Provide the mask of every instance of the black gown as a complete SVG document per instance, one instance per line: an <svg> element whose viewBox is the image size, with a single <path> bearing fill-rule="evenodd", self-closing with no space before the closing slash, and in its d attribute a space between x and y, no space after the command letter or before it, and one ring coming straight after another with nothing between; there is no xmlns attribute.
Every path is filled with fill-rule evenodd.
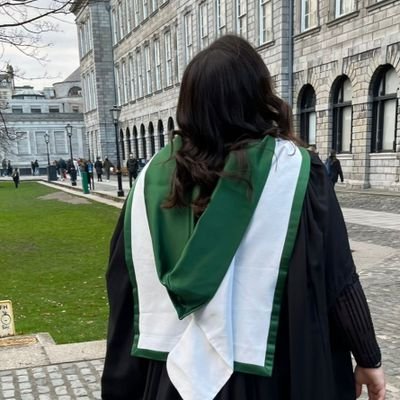
<svg viewBox="0 0 400 400"><path fill-rule="evenodd" d="M327 176L324 166L316 156L312 156L310 178L305 198L296 242L289 268L280 318L274 369L272 377L265 377L235 372L217 396L215 400L355 400L355 388L350 350L356 355L357 362L364 367L373 367L380 361L380 352L376 340L367 304L356 274L343 217L332 186ZM107 274L107 287L109 295L110 313L106 358L102 380L102 400L177 400L181 398L169 379L164 362L130 356L133 336L133 306L132 289L124 257L123 209L111 243L109 268ZM362 320L363 332L359 332L360 323L354 321L355 313ZM357 340L362 335L363 341Z"/></svg>

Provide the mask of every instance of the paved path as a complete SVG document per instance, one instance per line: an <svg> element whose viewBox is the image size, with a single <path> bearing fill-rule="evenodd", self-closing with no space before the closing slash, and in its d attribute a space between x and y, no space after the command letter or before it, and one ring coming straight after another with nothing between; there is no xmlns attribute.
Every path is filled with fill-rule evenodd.
<svg viewBox="0 0 400 400"><path fill-rule="evenodd" d="M377 336L382 349L383 359L388 381L388 392L386 400L400 400L400 328L399 324L400 308L399 296L400 290L400 195L386 196L372 193L362 194L338 191L338 198L343 208L354 257L363 286L369 302L375 325ZM90 347L92 343L56 346L52 344L42 349L47 357L43 360L32 353L32 349L20 350L20 356L16 348L11 356L10 349L5 350L0 347L0 400L75 400L100 399L100 379L103 366L104 341L98 349L96 355L84 354L84 349ZM107 195L106 202L121 207L122 203L116 200L116 184L109 183L97 186L102 195ZM13 361L6 367L2 367L2 356ZM30 351L33 361L30 365L27 356ZM99 197L92 194L90 198L94 200ZM361 399L367 399L364 393ZM72 188L63 187L66 191ZM69 186L67 181L64 186Z"/></svg>

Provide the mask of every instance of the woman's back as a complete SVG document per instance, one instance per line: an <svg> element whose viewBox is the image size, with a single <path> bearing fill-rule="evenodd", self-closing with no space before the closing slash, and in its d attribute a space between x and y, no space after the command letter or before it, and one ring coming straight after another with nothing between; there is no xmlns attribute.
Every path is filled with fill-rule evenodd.
<svg viewBox="0 0 400 400"><path fill-rule="evenodd" d="M371 347L378 350L366 360L358 344L347 340L344 333L355 328L337 308L348 301L347 291L358 293L357 279L342 214L321 162L300 147L292 133L290 112L286 104L273 93L270 75L261 58L247 42L235 36L225 36L193 59L184 73L177 112L177 120L180 128L173 143L156 155L141 173L129 196L112 241L109 272L107 276L110 305L110 320L106 360L102 383L104 399L194 400L229 399L251 400L262 399L355 399L355 387L349 348L355 351L359 364L368 367L381 361L371 324L367 324ZM361 315L368 306L361 302Z"/></svg>

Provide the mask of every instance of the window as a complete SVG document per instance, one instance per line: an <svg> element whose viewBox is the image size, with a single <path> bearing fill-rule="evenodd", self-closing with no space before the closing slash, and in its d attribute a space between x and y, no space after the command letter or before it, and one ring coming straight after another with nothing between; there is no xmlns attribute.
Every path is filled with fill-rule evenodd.
<svg viewBox="0 0 400 400"><path fill-rule="evenodd" d="M317 24L317 0L301 0L301 31L304 31L316 26Z"/></svg>
<svg viewBox="0 0 400 400"><path fill-rule="evenodd" d="M44 139L44 135L47 133L44 131L39 131L35 132L35 134L36 154L47 154L47 147Z"/></svg>
<svg viewBox="0 0 400 400"><path fill-rule="evenodd" d="M316 145L316 114L315 110L316 100L315 91L311 85L307 85L301 90L300 103L300 138L304 141L309 145Z"/></svg>
<svg viewBox="0 0 400 400"><path fill-rule="evenodd" d="M50 106L49 109L49 113L59 113L60 111L58 106Z"/></svg>
<svg viewBox="0 0 400 400"><path fill-rule="evenodd" d="M372 90L373 98L373 116L371 142L371 152L390 151L395 151L396 135L397 105L397 96L396 94L399 87L399 78L394 68L390 66L386 66L379 72L373 84Z"/></svg>
<svg viewBox="0 0 400 400"><path fill-rule="evenodd" d="M142 148L142 158L147 159L147 147L146 143L145 128L143 124L141 124L140 131L141 140Z"/></svg>
<svg viewBox="0 0 400 400"><path fill-rule="evenodd" d="M130 86L131 100L135 100L136 95L135 86L135 74L134 67L133 58L131 55L129 58L129 70L130 82Z"/></svg>
<svg viewBox="0 0 400 400"><path fill-rule="evenodd" d="M23 112L23 108L21 107L12 107L12 113L15 114L22 114Z"/></svg>
<svg viewBox="0 0 400 400"><path fill-rule="evenodd" d="M343 152L351 152L352 120L352 86L350 80L346 77L341 77L334 86L333 101L333 121L332 144L332 149L336 150L338 153Z"/></svg>
<svg viewBox="0 0 400 400"><path fill-rule="evenodd" d="M18 137L17 144L17 150L19 155L28 154L30 153L29 146L29 138L27 132L16 132L16 136Z"/></svg>
<svg viewBox="0 0 400 400"><path fill-rule="evenodd" d="M216 10L216 35L219 36L225 33L226 29L226 0L216 0L215 6Z"/></svg>
<svg viewBox="0 0 400 400"><path fill-rule="evenodd" d="M122 5L120 1L117 6L117 23L118 23L117 27L118 31L117 30L118 36L118 41L122 39L124 36L123 16L123 14Z"/></svg>
<svg viewBox="0 0 400 400"><path fill-rule="evenodd" d="M41 108L37 107L31 107L31 113L36 114L42 113L41 112Z"/></svg>
<svg viewBox="0 0 400 400"><path fill-rule="evenodd" d="M262 45L272 40L272 0L259 0L259 45Z"/></svg>
<svg viewBox="0 0 400 400"><path fill-rule="evenodd" d="M159 120L158 123L158 129L159 143L159 147L160 149L164 147L165 146L164 135L164 129L163 125L162 120Z"/></svg>
<svg viewBox="0 0 400 400"><path fill-rule="evenodd" d="M207 2L205 1L199 5L199 35L200 49L204 49L208 44L208 17Z"/></svg>
<svg viewBox="0 0 400 400"><path fill-rule="evenodd" d="M54 133L55 153L58 154L65 154L68 152L67 148L66 139L66 135L64 131L55 131Z"/></svg>
<svg viewBox="0 0 400 400"><path fill-rule="evenodd" d="M148 16L148 0L142 0L143 12L143 20L147 18Z"/></svg>
<svg viewBox="0 0 400 400"><path fill-rule="evenodd" d="M124 134L121 128L120 133L120 138L121 152L121 156L124 161L126 159L125 144L124 138Z"/></svg>
<svg viewBox="0 0 400 400"><path fill-rule="evenodd" d="M247 37L247 0L236 0L236 30L239 35L245 38Z"/></svg>
<svg viewBox="0 0 400 400"><path fill-rule="evenodd" d="M128 82L127 77L126 64L124 60L121 65L121 103L124 104L126 103L128 99L127 94L127 88Z"/></svg>
<svg viewBox="0 0 400 400"><path fill-rule="evenodd" d="M139 1L141 0L134 0L134 24L136 28L139 25L140 21L140 12Z"/></svg>
<svg viewBox="0 0 400 400"><path fill-rule="evenodd" d="M157 0L151 0L151 11L152 13L156 11L157 9Z"/></svg>
<svg viewBox="0 0 400 400"><path fill-rule="evenodd" d="M120 13L121 11L121 37L124 38L127 34L127 0L122 0L122 1L120 4L121 8Z"/></svg>
<svg viewBox="0 0 400 400"><path fill-rule="evenodd" d="M82 76L83 93L84 105L84 109L86 113L88 110L88 94L87 85L86 76L84 73Z"/></svg>
<svg viewBox="0 0 400 400"><path fill-rule="evenodd" d="M71 88L68 93L68 97L81 97L82 95L82 91L80 87L75 86Z"/></svg>
<svg viewBox="0 0 400 400"><path fill-rule="evenodd" d="M164 35L165 56L166 70L166 85L167 87L172 85L172 72L173 74L172 67L172 57L171 36L171 32L167 31Z"/></svg>
<svg viewBox="0 0 400 400"><path fill-rule="evenodd" d="M152 93L152 78L151 63L150 50L150 46L148 45L144 47L145 64L146 76L146 94L148 95Z"/></svg>
<svg viewBox="0 0 400 400"><path fill-rule="evenodd" d="M115 76L116 94L116 101L118 105L121 105L121 94L120 77L120 73L118 65L116 65L115 68Z"/></svg>
<svg viewBox="0 0 400 400"><path fill-rule="evenodd" d="M97 108L96 89L95 79L95 75L94 71L91 71L89 77L90 81L90 85L91 101L91 109L93 109Z"/></svg>
<svg viewBox="0 0 400 400"><path fill-rule="evenodd" d="M85 23L86 32L87 44L87 51L90 51L93 47L93 42L92 38L91 27L90 18L88 18Z"/></svg>
<svg viewBox="0 0 400 400"><path fill-rule="evenodd" d="M132 100L131 80L131 68L129 64L130 62L130 58L126 66L126 82L124 82L124 84L126 87L126 103Z"/></svg>
<svg viewBox="0 0 400 400"><path fill-rule="evenodd" d="M117 14L115 9L113 9L112 12L112 22L113 40L113 45L115 45L118 41L118 25Z"/></svg>
<svg viewBox="0 0 400 400"><path fill-rule="evenodd" d="M85 49L84 33L83 28L83 24L79 26L79 43L80 55L82 59L85 54L86 54Z"/></svg>
<svg viewBox="0 0 400 400"><path fill-rule="evenodd" d="M150 122L148 128L148 132L150 144L150 154L148 155L153 156L155 153L155 144L154 131L154 127L152 122Z"/></svg>
<svg viewBox="0 0 400 400"><path fill-rule="evenodd" d="M161 61L160 46L160 42L158 39L154 41L154 53L155 73L155 90L157 90L157 91L161 89Z"/></svg>
<svg viewBox="0 0 400 400"><path fill-rule="evenodd" d="M189 13L184 15L184 36L185 58L185 64L188 64L191 59L193 55L193 40L192 21L192 15Z"/></svg>
<svg viewBox="0 0 400 400"><path fill-rule="evenodd" d="M335 3L335 16L336 18L349 13L355 10L355 0L336 0Z"/></svg>
<svg viewBox="0 0 400 400"><path fill-rule="evenodd" d="M143 97L143 78L142 59L142 55L140 50L138 50L136 54L136 65L137 81L137 85L138 85L137 89L138 97Z"/></svg>
<svg viewBox="0 0 400 400"><path fill-rule="evenodd" d="M126 0L126 15L127 13L126 19L127 29L127 33L131 32L132 28L132 20L133 10L132 12L133 4L133 0Z"/></svg>

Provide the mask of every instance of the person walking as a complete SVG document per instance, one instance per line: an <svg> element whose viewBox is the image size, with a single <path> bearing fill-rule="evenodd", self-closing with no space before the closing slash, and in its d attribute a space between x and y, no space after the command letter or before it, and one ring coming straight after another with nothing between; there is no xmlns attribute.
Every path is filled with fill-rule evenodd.
<svg viewBox="0 0 400 400"><path fill-rule="evenodd" d="M128 172L129 177L129 181L130 189L132 186L132 181L137 179L139 164L137 159L135 158L134 158L133 154L130 154L126 164Z"/></svg>
<svg viewBox="0 0 400 400"><path fill-rule="evenodd" d="M86 173L87 171L88 177L89 189L92 190L94 190L94 186L93 171L93 164L90 159L86 161L85 168Z"/></svg>
<svg viewBox="0 0 400 400"><path fill-rule="evenodd" d="M34 175L39 175L40 173L39 168L39 164L37 158L34 163L34 167L35 167L34 171Z"/></svg>
<svg viewBox="0 0 400 400"><path fill-rule="evenodd" d="M12 176L13 170L13 166L12 168L11 162L12 161L8 160L7 165L7 176Z"/></svg>
<svg viewBox="0 0 400 400"><path fill-rule="evenodd" d="M325 162L325 166L329 177L334 187L337 182L339 177L340 177L342 184L344 180L340 161L337 159L335 150L331 150L329 156Z"/></svg>
<svg viewBox="0 0 400 400"><path fill-rule="evenodd" d="M19 168L15 168L12 173L12 178L14 182L15 186L15 188L18 188L20 180Z"/></svg>
<svg viewBox="0 0 400 400"><path fill-rule="evenodd" d="M31 161L31 171L33 177L35 174L35 162L33 161Z"/></svg>
<svg viewBox="0 0 400 400"><path fill-rule="evenodd" d="M3 177L7 175L7 160L4 158L2 161L2 175Z"/></svg>
<svg viewBox="0 0 400 400"><path fill-rule="evenodd" d="M248 42L237 36L227 34L196 55L187 66L181 82L176 116L179 128L166 147L160 150L146 165L129 194L111 241L109 265L106 277L110 310L105 361L102 382L102 400L262 400L354 400L366 384L370 400L384 400L385 386L380 352L366 300L356 272L341 211L323 164L316 155L307 151L293 133L291 111L288 105L274 93L272 78L260 55ZM358 365L353 372L351 352Z"/></svg>
<svg viewBox="0 0 400 400"><path fill-rule="evenodd" d="M100 159L100 157L97 157L96 161L94 165L96 172L97 176L97 180L98 182L102 182L103 164Z"/></svg>
<svg viewBox="0 0 400 400"><path fill-rule="evenodd" d="M108 158L109 157L105 157L105 159L103 163L104 170L106 177L107 181L111 180L110 179L110 172L113 165Z"/></svg>
<svg viewBox="0 0 400 400"><path fill-rule="evenodd" d="M59 161L60 176L62 181L64 181L66 178L67 165L66 161L62 158L60 158Z"/></svg>

